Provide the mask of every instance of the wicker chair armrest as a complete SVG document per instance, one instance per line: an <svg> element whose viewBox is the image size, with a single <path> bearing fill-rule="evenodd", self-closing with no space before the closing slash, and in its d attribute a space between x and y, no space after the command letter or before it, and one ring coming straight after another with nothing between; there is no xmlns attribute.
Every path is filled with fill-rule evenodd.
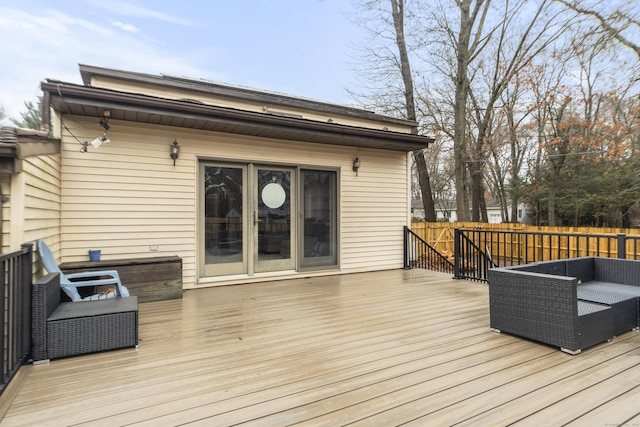
<svg viewBox="0 0 640 427"><path fill-rule="evenodd" d="M490 323L492 328L564 348L575 349L579 340L579 327L577 296L577 278L497 268L489 270Z"/></svg>
<svg viewBox="0 0 640 427"><path fill-rule="evenodd" d="M50 273L35 282L32 287L32 351L34 360L43 360L48 359L47 350L47 320L60 304L60 273Z"/></svg>

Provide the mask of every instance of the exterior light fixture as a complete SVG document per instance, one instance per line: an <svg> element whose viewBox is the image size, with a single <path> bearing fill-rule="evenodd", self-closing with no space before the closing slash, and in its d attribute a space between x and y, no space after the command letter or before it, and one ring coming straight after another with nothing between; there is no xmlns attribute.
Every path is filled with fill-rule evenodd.
<svg viewBox="0 0 640 427"><path fill-rule="evenodd" d="M99 122L100 126L105 130L102 135L97 137L90 142L85 141L81 142L82 147L81 148L81 152L88 152L88 145L90 144L96 149L102 145L110 142L107 136L107 132L110 128L110 125L108 124L110 116L110 111L106 110L103 113L103 118Z"/></svg>
<svg viewBox="0 0 640 427"><path fill-rule="evenodd" d="M176 160L179 157L180 147L176 139L174 141L170 147L170 158L173 159L173 164L175 167Z"/></svg>
<svg viewBox="0 0 640 427"><path fill-rule="evenodd" d="M101 119L99 123L104 129L106 135L106 132L110 129L110 125L108 124L110 117L110 111L108 110L104 110L103 113L103 119Z"/></svg>
<svg viewBox="0 0 640 427"><path fill-rule="evenodd" d="M111 141L107 138L106 133L96 138L89 143L95 148L96 148L100 147L103 143L108 143Z"/></svg>
<svg viewBox="0 0 640 427"><path fill-rule="evenodd" d="M358 175L358 171L360 167L361 163L358 157L356 157L353 161L353 170L356 174L357 177Z"/></svg>

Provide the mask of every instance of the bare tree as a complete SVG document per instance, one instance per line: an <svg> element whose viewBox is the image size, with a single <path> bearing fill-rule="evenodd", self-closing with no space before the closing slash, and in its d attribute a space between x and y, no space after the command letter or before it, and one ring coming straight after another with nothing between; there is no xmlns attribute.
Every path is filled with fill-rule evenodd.
<svg viewBox="0 0 640 427"><path fill-rule="evenodd" d="M486 144L490 137L494 111L504 91L521 70L528 65L530 61L552 44L562 32L564 26L559 21L559 14L550 8L551 1L541 0L533 10L525 8L533 6L525 2L516 2L511 6L507 0L502 9L502 17L491 30L491 36L495 43L487 44L481 53L484 63L483 70L486 84L482 90L483 100L476 93L477 84L470 90L471 110L475 116L476 130L469 160L469 168L471 180L472 204L472 221L479 221L486 218L486 212L483 208L484 196L483 179L487 153ZM528 16L521 20L514 18Z"/></svg>
<svg viewBox="0 0 640 427"><path fill-rule="evenodd" d="M478 51L487 45L483 34L484 24L491 4L491 0L455 0L459 13L459 24L454 47L456 62L455 74L453 78L455 91L454 112L454 128L453 133L456 197L456 204L458 220L468 222L470 209L467 184L467 165L469 161L467 148L469 137L467 132L468 126L467 105L471 88L469 74L470 64L477 55ZM453 28L445 29L445 31L456 34Z"/></svg>
<svg viewBox="0 0 640 427"><path fill-rule="evenodd" d="M391 0L392 15L396 37L396 42L399 53L399 66L404 86L405 106L407 119L417 122L416 106L414 94L414 88L413 79L406 42L404 21L405 13L403 0ZM416 166L421 193L425 214L425 220L429 222L436 222L436 217L435 208L430 181L430 178L424 153L421 149L412 152Z"/></svg>
<svg viewBox="0 0 640 427"><path fill-rule="evenodd" d="M451 138L453 153L457 215L460 220L487 221L485 201L485 182L487 174L487 161L490 155L488 144L493 138L494 110L500 107L502 93L522 68L554 42L564 29L558 9L551 8L552 0L525 1L459 0L437 0L428 4L422 11L425 17L425 33L429 35L429 49L421 52L430 69L421 71L430 76L420 97L423 110L429 122L442 125L440 130ZM450 88L451 97L441 93Z"/></svg>
<svg viewBox="0 0 640 427"><path fill-rule="evenodd" d="M370 105L379 110L403 117L414 122L419 122L416 108L414 82L409 54L405 23L406 14L404 0L390 0L390 11L383 4L382 0L368 0L361 4L362 10L374 15L374 20L360 19L360 23L375 40L373 44L367 45L363 50L363 61L367 64L366 79L371 83L364 94L351 91L353 97ZM416 169L426 221L436 221L436 216L430 180L429 170L423 149L412 152L412 156ZM390 46L395 46L394 51Z"/></svg>
<svg viewBox="0 0 640 427"><path fill-rule="evenodd" d="M576 9L588 3L569 0L392 0L377 0L363 0L361 4L376 16L365 15L362 21L377 42L364 48L369 87L365 87L368 103L378 110L418 121L424 131L436 136L437 146L426 152L414 153L414 164L428 172L430 197L422 193L423 201L431 199L436 202L455 196L458 220L487 221L485 195L490 190L502 204L503 220L516 220L520 198L530 202L538 213L548 211L550 225L556 223L557 203L566 204L567 196L555 193L561 191L568 157L576 151L578 136L597 140L597 135L589 135L589 123L596 123L601 111L604 91L594 86L599 80L600 70L592 69L588 53L613 57L611 46L612 39L636 51L637 15L632 2L627 10L607 8L607 2L591 0L599 9L590 6L587 10L597 13L609 26L594 32L589 20L600 22L598 16ZM629 82L637 82L628 66L607 78L613 81L625 72ZM585 85L569 91L567 85L580 79ZM575 40L573 48L564 50L567 40ZM579 115L584 123L576 122Z"/></svg>
<svg viewBox="0 0 640 427"><path fill-rule="evenodd" d="M632 40L632 37L638 37L638 32L640 29L640 22L637 17L638 12L637 7L637 2L627 1L620 4L614 4L610 1L603 2L599 1L595 2L592 6L583 6L585 2L581 2L562 0L554 0L580 15L593 19L607 36L615 40L630 49L637 55L640 61L640 45L637 40ZM630 7L625 10L625 6Z"/></svg>

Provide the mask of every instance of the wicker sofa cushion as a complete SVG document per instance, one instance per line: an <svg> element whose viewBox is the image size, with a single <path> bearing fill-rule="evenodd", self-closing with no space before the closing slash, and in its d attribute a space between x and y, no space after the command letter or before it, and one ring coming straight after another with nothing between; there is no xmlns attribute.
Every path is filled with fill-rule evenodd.
<svg viewBox="0 0 640 427"><path fill-rule="evenodd" d="M65 302L60 304L47 320L52 321L73 318L96 316L133 311L138 311L137 297L126 297L124 298L116 298L109 300L105 300L85 301L81 303Z"/></svg>

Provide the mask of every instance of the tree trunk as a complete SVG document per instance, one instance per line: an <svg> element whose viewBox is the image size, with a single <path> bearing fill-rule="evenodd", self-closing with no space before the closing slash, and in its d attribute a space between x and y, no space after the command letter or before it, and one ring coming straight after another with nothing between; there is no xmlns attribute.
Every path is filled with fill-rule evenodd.
<svg viewBox="0 0 640 427"><path fill-rule="evenodd" d="M552 175L551 184L548 190L548 226L552 227L557 225L556 222L556 209L555 205L556 199L556 185L558 172L555 167L552 171Z"/></svg>
<svg viewBox="0 0 640 427"><path fill-rule="evenodd" d="M417 122L417 118L414 95L414 89L409 58L406 43L404 29L404 0L391 0L393 18L396 37L396 41L399 52L400 60L400 68L405 89L405 106L408 120ZM413 152L413 158L416 165L426 221L432 222L436 221L435 205L433 199L429 175L424 154L421 149ZM411 133L417 133L417 129L413 128Z"/></svg>
<svg viewBox="0 0 640 427"><path fill-rule="evenodd" d="M482 202L484 202L484 198L482 194L482 171L474 164L470 165L471 175L471 184L472 206L472 216L471 220L474 222L486 222L486 214L484 219L481 216L482 206ZM485 205L484 203L486 213L486 202Z"/></svg>
<svg viewBox="0 0 640 427"><path fill-rule="evenodd" d="M430 222L436 222L437 220L431 188L430 179L427 168L426 160L422 150L415 150L412 154L418 172L418 176L423 204L425 213L425 221Z"/></svg>
<svg viewBox="0 0 640 427"><path fill-rule="evenodd" d="M470 0L465 0L459 3L460 17L460 23L456 53L457 59L456 77L454 82L455 86L454 125L454 165L457 217L459 221L469 221L469 203L466 188L467 142L466 132L467 126L467 111L466 107L469 89L469 85L467 73L469 64L469 45L471 37L470 16Z"/></svg>

